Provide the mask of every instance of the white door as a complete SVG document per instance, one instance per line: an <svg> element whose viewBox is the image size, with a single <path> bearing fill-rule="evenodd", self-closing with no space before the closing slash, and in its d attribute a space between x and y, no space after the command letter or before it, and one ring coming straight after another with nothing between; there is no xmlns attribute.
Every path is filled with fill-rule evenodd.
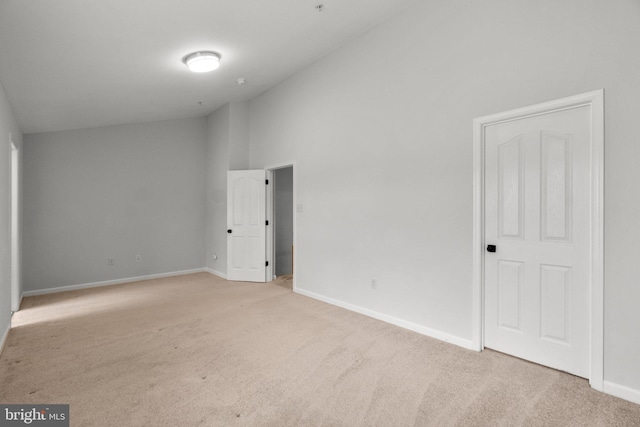
<svg viewBox="0 0 640 427"><path fill-rule="evenodd" d="M501 122L485 127L485 242L487 246L485 254L484 342L487 347L583 377L589 377L590 325L589 309L590 275L590 177L591 110L586 105Z"/></svg>
<svg viewBox="0 0 640 427"><path fill-rule="evenodd" d="M266 177L265 170L246 170L244 171L229 171L227 181L227 272L228 280L241 281L266 282Z"/></svg>

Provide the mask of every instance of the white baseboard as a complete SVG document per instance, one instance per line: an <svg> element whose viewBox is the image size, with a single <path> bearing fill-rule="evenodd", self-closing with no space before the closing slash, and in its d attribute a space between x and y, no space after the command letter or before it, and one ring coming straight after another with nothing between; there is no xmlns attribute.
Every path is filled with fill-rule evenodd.
<svg viewBox="0 0 640 427"><path fill-rule="evenodd" d="M604 381L604 393L609 394L634 403L640 404L640 390L635 389L608 381Z"/></svg>
<svg viewBox="0 0 640 427"><path fill-rule="evenodd" d="M23 296L31 296L76 290L81 289L106 286L153 279L177 276L182 275L203 272L208 271L204 268L194 269L156 274L119 279L106 281L95 282L83 284L65 286L39 290L27 291L23 293Z"/></svg>
<svg viewBox="0 0 640 427"><path fill-rule="evenodd" d="M223 273L217 271L210 268L206 268L205 270L211 274L212 274L219 277L224 279L227 280L227 275Z"/></svg>
<svg viewBox="0 0 640 427"><path fill-rule="evenodd" d="M371 310L366 308L318 294L298 288L294 288L294 292L352 311L407 329L443 341L468 349L473 349L471 340L465 339L436 330L398 318Z"/></svg>
<svg viewBox="0 0 640 427"><path fill-rule="evenodd" d="M9 323L6 329L2 335L2 336L0 339L0 356L1 356L4 350L9 333L11 328Z"/></svg>

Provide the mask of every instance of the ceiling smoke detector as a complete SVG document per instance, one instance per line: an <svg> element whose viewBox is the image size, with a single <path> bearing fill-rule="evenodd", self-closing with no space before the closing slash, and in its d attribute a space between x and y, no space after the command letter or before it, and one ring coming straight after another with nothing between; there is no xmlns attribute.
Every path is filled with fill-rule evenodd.
<svg viewBox="0 0 640 427"><path fill-rule="evenodd" d="M187 66L190 71L200 73L213 71L220 66L220 59L221 57L219 53L210 51L198 51L200 52L195 52L188 55L183 58L183 63Z"/></svg>

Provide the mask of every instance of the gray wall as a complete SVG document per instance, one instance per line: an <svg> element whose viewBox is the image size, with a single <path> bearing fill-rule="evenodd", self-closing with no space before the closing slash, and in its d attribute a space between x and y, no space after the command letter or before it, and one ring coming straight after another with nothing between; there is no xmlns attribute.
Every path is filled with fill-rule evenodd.
<svg viewBox="0 0 640 427"><path fill-rule="evenodd" d="M240 170L249 168L249 127L250 115L249 102L234 102L227 105L229 109L228 126L228 143L229 159L228 170Z"/></svg>
<svg viewBox="0 0 640 427"><path fill-rule="evenodd" d="M226 178L229 161L228 149L229 129L229 119L230 107L228 103L214 112L208 118L207 167L206 198L207 203L206 218L206 265L217 274L224 276L226 272L227 257L226 249ZM213 260L215 255L217 259Z"/></svg>
<svg viewBox="0 0 640 427"><path fill-rule="evenodd" d="M15 144L20 149L22 145L22 136L2 86L0 84L0 343L11 322L11 194L11 156L10 133Z"/></svg>
<svg viewBox="0 0 640 427"><path fill-rule="evenodd" d="M204 265L205 230L206 119L199 118L59 132L25 135L24 152L24 205L23 268L24 290L28 291L200 268ZM115 266L107 265L107 258L115 258ZM141 263L136 263L136 254L142 255Z"/></svg>
<svg viewBox="0 0 640 427"><path fill-rule="evenodd" d="M640 119L640 57L637 46L640 35L640 4L635 0L570 0L516 1L435 0L420 2L251 101L251 167L258 168L292 160L296 162L297 202L305 207L297 216L296 282L299 289L338 300L421 326L453 340L472 340L472 118L603 88L606 107L605 192L605 380L640 391L640 342L637 330L639 324L640 276L640 198L635 184L640 181ZM378 290L369 287L372 277L378 280Z"/></svg>
<svg viewBox="0 0 640 427"><path fill-rule="evenodd" d="M207 119L208 132L206 161L207 165L206 192L206 266L213 272L225 278L227 269L227 258L226 253L227 231L227 171L247 169L249 165L249 102L236 102L225 105L213 112Z"/></svg>
<svg viewBox="0 0 640 427"><path fill-rule="evenodd" d="M274 175L275 190L274 193L275 216L276 272L277 276L292 274L293 217L293 167L288 167L275 170Z"/></svg>

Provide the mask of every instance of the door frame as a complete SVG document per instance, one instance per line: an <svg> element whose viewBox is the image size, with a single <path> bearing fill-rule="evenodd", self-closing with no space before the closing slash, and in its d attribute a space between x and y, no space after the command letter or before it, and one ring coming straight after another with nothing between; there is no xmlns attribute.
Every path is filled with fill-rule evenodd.
<svg viewBox="0 0 640 427"><path fill-rule="evenodd" d="M473 239L472 348L478 352L484 349L484 240L485 158L485 127L499 123L581 107L589 106L591 115L591 179L590 192L591 203L590 216L591 227L590 246L590 276L589 291L591 304L590 309L590 368L589 381L592 388L603 392L604 356L604 249L603 245L604 227L604 89L593 91L552 101L477 118L473 120Z"/></svg>
<svg viewBox="0 0 640 427"><path fill-rule="evenodd" d="M266 256L269 263L267 267L267 281L275 280L275 260L276 256L275 245L275 226L271 226L275 223L274 185L270 185L274 182L274 171L280 169L292 167L293 201L293 267L293 289L296 290L296 276L295 272L298 271L296 266L298 258L297 253L297 219L296 215L297 189L297 184L296 175L297 169L294 161L290 161L269 165L265 167L267 178L271 184L267 186L266 201L266 215L270 225L267 229L266 236Z"/></svg>
<svg viewBox="0 0 640 427"><path fill-rule="evenodd" d="M16 312L20 309L21 299L20 272L20 154L19 147L16 145L12 134L9 135L10 155L10 195L11 199L10 206L10 223L11 259L10 263L11 285L11 313Z"/></svg>

